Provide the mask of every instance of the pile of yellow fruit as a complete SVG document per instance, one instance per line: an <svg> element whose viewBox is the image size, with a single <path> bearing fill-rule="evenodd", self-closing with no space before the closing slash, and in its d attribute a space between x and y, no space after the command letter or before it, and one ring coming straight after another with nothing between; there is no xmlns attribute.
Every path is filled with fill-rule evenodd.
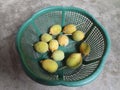
<svg viewBox="0 0 120 90"><path fill-rule="evenodd" d="M34 48L37 52L41 53L45 53L49 51L52 52L51 57L44 60L40 60L40 62L44 70L46 70L48 72L53 73L57 71L58 70L58 66L57 61L61 61L64 60L65 56L65 55L64 51L58 49L59 47L59 45L64 47L68 45L69 43L69 39L67 35L72 35L72 39L77 42L83 40L85 36L84 32L83 32L79 30L77 30L76 26L73 24L71 24L67 25L63 28L63 30L61 25L56 25L58 24L51 26L49 32L50 33L43 33L41 36L40 41L38 41L38 42L34 44ZM86 56L89 55L90 51L90 45L88 43L84 42L79 46L79 50L80 52L71 53L71 55L67 58L66 62L66 66L72 69L78 68L82 63L82 55ZM54 35L55 37L56 35L57 39L53 38Z"/></svg>

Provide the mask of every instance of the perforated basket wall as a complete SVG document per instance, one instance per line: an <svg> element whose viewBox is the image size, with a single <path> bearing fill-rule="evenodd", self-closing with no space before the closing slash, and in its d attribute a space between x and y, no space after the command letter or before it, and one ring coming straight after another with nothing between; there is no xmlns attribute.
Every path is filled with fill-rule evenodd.
<svg viewBox="0 0 120 90"><path fill-rule="evenodd" d="M110 41L108 35L106 31L100 23L91 15L87 12L79 8L71 7L63 7L57 6L59 7L50 7L39 11L35 14L27 21L23 24L18 33L16 41L16 45L18 50L21 57L22 66L28 75L29 76L34 80L40 83L50 85L59 85L78 86L83 85L88 83L95 79L100 73L104 66L105 60L107 55L109 51L110 45ZM65 68L61 70L58 70L55 74L51 74L44 71L40 66L38 62L42 59L48 57L48 53L42 54L35 52L33 48L33 44L39 40L39 36L43 33L48 32L50 26L54 25L55 24L59 24L63 26L67 25L68 24L74 24L76 25L78 30L82 30L85 34L85 38L83 42L87 42L91 46L91 50L90 54L83 62L82 66L76 69L73 69ZM73 52L77 52L76 46L80 44L82 42L76 42L71 39L70 38L70 42L68 46L66 47L59 47L59 49L61 49L68 55ZM60 63L59 62L60 67L64 66L64 62Z"/></svg>

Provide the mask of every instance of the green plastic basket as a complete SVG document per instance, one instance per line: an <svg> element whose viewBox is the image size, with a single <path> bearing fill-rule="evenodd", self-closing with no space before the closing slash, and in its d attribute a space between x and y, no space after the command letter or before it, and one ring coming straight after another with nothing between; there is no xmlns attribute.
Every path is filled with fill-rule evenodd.
<svg viewBox="0 0 120 90"><path fill-rule="evenodd" d="M75 86L79 86L84 85L94 80L101 72L103 68L108 54L110 49L110 40L108 35L106 31L102 25L90 14L82 9L73 7L52 6L39 11L33 15L30 19L25 22L20 29L17 35L16 44L19 53L21 58L21 62L26 74L34 80L42 84L49 85L56 85ZM42 54L35 52L33 48L33 43L39 41L39 36L43 33L48 32L49 27L55 24L59 24L63 26L67 25L68 24L74 24L76 25L78 30L82 30L85 34L85 38L83 42L88 42L91 47L91 51L89 56L85 59L84 59L83 63L80 67L76 69L72 69L66 68L59 70L56 73L52 74L45 72L40 66L38 62L42 59L46 58L48 57L48 53ZM59 49L62 49L68 55L73 52L77 52L76 48L75 47L82 42L75 42L72 40L70 40L70 44L66 47L59 47ZM64 66L64 62L59 62L59 64L60 68Z"/></svg>

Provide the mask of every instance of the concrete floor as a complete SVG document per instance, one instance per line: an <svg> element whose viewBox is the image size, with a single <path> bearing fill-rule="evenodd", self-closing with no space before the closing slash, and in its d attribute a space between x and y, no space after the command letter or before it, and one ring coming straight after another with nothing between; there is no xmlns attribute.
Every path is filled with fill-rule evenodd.
<svg viewBox="0 0 120 90"><path fill-rule="evenodd" d="M0 90L119 90L120 80L120 30L120 0L0 0L0 50ZM111 46L111 51L107 59L104 69L100 75L96 80L89 84L81 87L74 87L56 86L52 87L39 84L31 80L24 72L20 64L20 60L16 51L15 44L15 39L16 33L23 22L29 18L36 11L45 7L52 6L57 6L55 5L68 6L74 6L85 9L86 10L95 16L105 27L111 38L112 45Z"/></svg>

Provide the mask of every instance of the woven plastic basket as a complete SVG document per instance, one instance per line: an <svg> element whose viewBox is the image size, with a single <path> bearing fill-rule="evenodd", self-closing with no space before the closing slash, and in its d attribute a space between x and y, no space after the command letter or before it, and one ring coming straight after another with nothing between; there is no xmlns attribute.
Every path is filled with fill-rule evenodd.
<svg viewBox="0 0 120 90"><path fill-rule="evenodd" d="M92 81L99 75L103 68L108 54L110 49L110 40L108 35L105 29L104 28L92 15L85 11L79 8L71 7L66 7L56 6L54 7L49 7L39 11L36 13L28 20L22 25L17 35L16 44L17 48L21 58L21 62L24 69L28 76L29 76L34 80L42 84L51 85L58 85L75 86L79 86L84 85ZM45 58L49 57L48 56L47 54L41 54L34 51L33 47L33 43L34 43L39 40L39 36L43 33L48 32L49 27L55 24L59 24L63 26L67 25L68 24L74 24L76 25L78 30L82 30L85 34L85 37L84 42L88 42L91 47L91 51L89 56L85 59L84 59L83 63L79 68L75 69L63 68L65 69L59 70L56 73L52 74L45 72L40 66L38 62L42 59ZM70 39L70 43L67 47L61 48L63 47L60 47L64 52L70 54L68 53L76 52L75 45L77 45L78 42L74 42L71 40ZM63 67L64 64L63 63L59 63L60 67Z"/></svg>

